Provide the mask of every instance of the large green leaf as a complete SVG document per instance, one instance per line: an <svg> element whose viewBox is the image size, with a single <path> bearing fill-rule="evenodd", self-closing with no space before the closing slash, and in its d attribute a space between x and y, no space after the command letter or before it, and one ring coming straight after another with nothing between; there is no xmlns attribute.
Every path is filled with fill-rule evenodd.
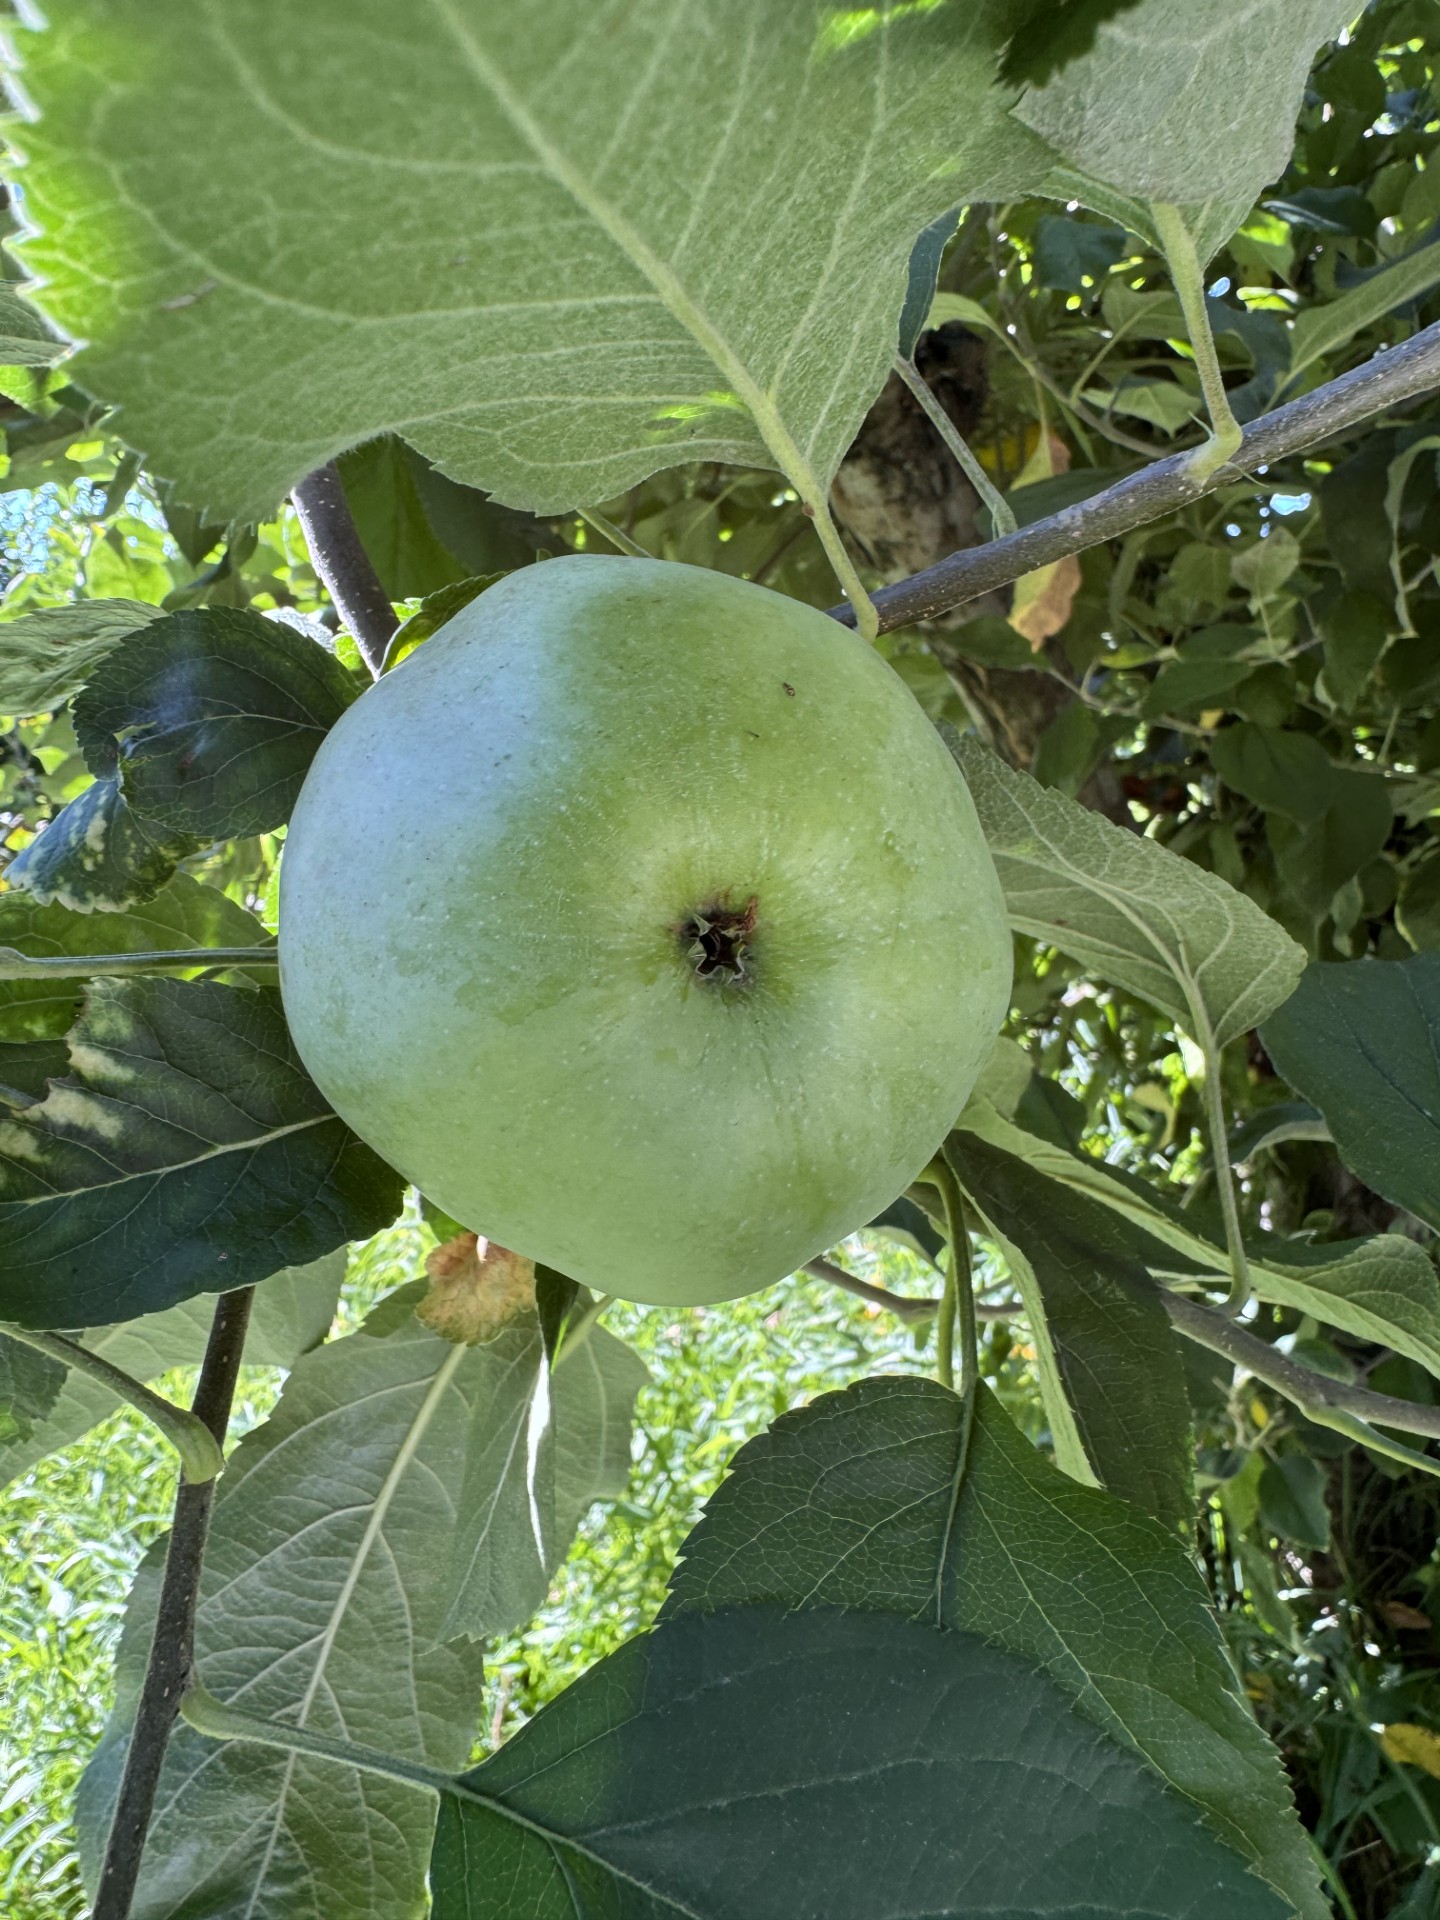
<svg viewBox="0 0 1440 1920"><path fill-rule="evenodd" d="M288 1265L304 1263L390 1223L400 1208L403 1183L327 1106L294 1052L277 997L266 991L152 978L94 981L69 1040L73 1075L53 1084L45 1100L0 1120L0 1317L44 1328L104 1325L170 1306L192 1294L245 1285Z"/></svg>
<svg viewBox="0 0 1440 1920"><path fill-rule="evenodd" d="M271 937L262 923L216 888L177 873L154 897L125 911L97 915L78 913L59 904L40 904L30 892L0 894L0 949L9 948L30 959L269 944ZM78 979L0 980L0 1079L3 1075L4 1043L57 1039L65 1034L79 1011L84 983Z"/></svg>
<svg viewBox="0 0 1440 1920"><path fill-rule="evenodd" d="M162 609L137 601L100 599L32 610L0 624L0 712L24 716L56 710L82 686L89 673L123 638L162 616Z"/></svg>
<svg viewBox="0 0 1440 1920"><path fill-rule="evenodd" d="M1018 12L1010 0L837 10L818 0L552 0L544 8L442 0L399 14L384 0L315 0L298 11L275 0L147 0L116 13L106 0L53 0L45 33L24 36L24 82L40 113L24 134L28 269L45 283L45 310L86 347L76 363L86 390L122 407L123 432L187 498L226 516L256 519L315 464L384 430L397 431L451 476L540 511L606 499L663 466L706 460L779 465L816 506L889 368L914 236L960 201L1011 196L1042 175L1048 157L994 83L996 59ZM284 223L234 216L234 182ZM375 234L404 236L376 273Z"/></svg>
<svg viewBox="0 0 1440 1920"><path fill-rule="evenodd" d="M1134 1233L1115 1212L1046 1179L1028 1162L970 1134L956 1133L945 1147L967 1193L1004 1249L1019 1252L1013 1275L1035 1325L1053 1350L1061 1384L1086 1460L1100 1484L1178 1529L1192 1527L1194 1508L1190 1410L1179 1346L1162 1301L1137 1255Z"/></svg>
<svg viewBox="0 0 1440 1920"><path fill-rule="evenodd" d="M1244 1705L1202 1581L1185 1547L1170 1531L1127 1504L1063 1476L1025 1441L988 1391L982 1388L965 1476L954 1498L961 1443L960 1403L944 1389L924 1379L877 1378L829 1395L787 1415L743 1448L686 1544L663 1615L763 1603L880 1610L973 1633L1046 1671L1078 1712L1145 1757L1176 1791L1199 1806L1213 1832L1244 1852L1307 1920L1328 1915L1277 1756Z"/></svg>
<svg viewBox="0 0 1440 1920"><path fill-rule="evenodd" d="M283 1270L258 1283L244 1345L246 1362L287 1368L324 1337L333 1319L347 1260L339 1250L307 1266ZM215 1306L215 1296L198 1295L164 1312L82 1334L83 1344L136 1379L147 1382L174 1367L194 1365L203 1357ZM120 1403L101 1382L74 1369L67 1372L52 1407L25 1437L0 1438L0 1488L28 1470L38 1460L76 1440L114 1412Z"/></svg>
<svg viewBox="0 0 1440 1920"><path fill-rule="evenodd" d="M1286 998L1304 967L1304 951L1253 903L1222 880L1141 835L1126 832L1080 804L1008 767L968 738L952 745L966 778L1001 881L1012 925L1068 953L1100 977L1156 1005L1203 1039L1206 1024L1219 1046L1254 1026Z"/></svg>
<svg viewBox="0 0 1440 1920"><path fill-rule="evenodd" d="M571 1920L579 1913L615 1920L791 1920L810 1913L831 1920L1081 1920L1281 1920L1287 1905L1195 1821L1193 1810L1136 1757L1079 1716L1047 1675L976 1636L873 1613L750 1607L673 1619L601 1663L464 1781L468 1796L443 1795L432 1872L435 1920Z"/></svg>
<svg viewBox="0 0 1440 1920"><path fill-rule="evenodd" d="M297 1363L271 1419L241 1442L220 1484L200 1595L196 1655L201 1681L239 1706L454 1771L465 1763L477 1725L481 1671L480 1646L451 1636L457 1528L485 1534L488 1624L496 1631L516 1626L538 1602L579 1518L574 1501L614 1490L609 1468L593 1450L588 1484L580 1462L586 1448L573 1432L567 1516L562 1534L549 1477L543 1341L534 1315L482 1346L455 1345L425 1328L411 1311L420 1288L408 1287L381 1303L360 1333L316 1349ZM433 1797L361 1774L340 1779L332 1765L214 1745L182 1728L167 1755L158 1818L150 1833L134 1920L158 1920L182 1905L213 1920L293 1920L302 1896L311 1912L382 1919L423 1912L425 1860L435 1816ZM93 1864L120 1768L156 1590L153 1563L138 1580L121 1652L117 1711L81 1792L79 1820L84 1850ZM578 1366L557 1368L553 1381L554 1426L587 1422L590 1388ZM611 1424L625 1432L629 1406L610 1406ZM536 1569L535 1531L547 1533L544 1568ZM633 1395L636 1362L614 1367ZM205 1834L204 1861L196 1860L195 1834Z"/></svg>
<svg viewBox="0 0 1440 1920"><path fill-rule="evenodd" d="M1168 202L1185 209L1203 260L1235 229L1262 187L1282 174L1292 150L1295 123L1315 50L1349 23L1355 12L1353 0L1250 0L1238 13L1233 0L1145 0L1098 24L1092 49L1072 61L1043 87L1023 95L1015 114L1049 142L1063 163L1052 186L1150 232L1144 202Z"/></svg>
<svg viewBox="0 0 1440 1920"><path fill-rule="evenodd" d="M96 666L73 708L76 732L93 773L106 777L119 770L124 796L137 814L177 833L208 837L238 837L265 832L285 823L319 744L360 689L336 657L301 632L246 609L199 608L169 614Z"/></svg>
<svg viewBox="0 0 1440 1920"><path fill-rule="evenodd" d="M1293 996L1265 1022L1261 1037L1277 1068L1294 1088L1322 1112L1345 1164L1378 1192L1440 1230L1440 954L1428 951L1402 961L1361 960L1350 964L1316 964L1309 966Z"/></svg>
<svg viewBox="0 0 1440 1920"><path fill-rule="evenodd" d="M171 878L179 860L198 850L202 842L187 832L177 832L133 813L121 792L118 774L95 780L53 818L6 868L7 885L27 892L40 904L56 903L82 913L119 911L151 900Z"/></svg>

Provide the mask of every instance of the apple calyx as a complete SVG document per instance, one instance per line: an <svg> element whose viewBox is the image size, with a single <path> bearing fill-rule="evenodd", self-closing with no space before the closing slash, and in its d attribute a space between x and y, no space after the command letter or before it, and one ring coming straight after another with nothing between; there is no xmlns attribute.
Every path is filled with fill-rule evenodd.
<svg viewBox="0 0 1440 1920"><path fill-rule="evenodd" d="M758 896L752 895L742 910L734 910L723 899L691 914L680 926L679 935L687 955L693 962L697 977L723 985L741 982L749 978L746 963L747 946L757 924Z"/></svg>

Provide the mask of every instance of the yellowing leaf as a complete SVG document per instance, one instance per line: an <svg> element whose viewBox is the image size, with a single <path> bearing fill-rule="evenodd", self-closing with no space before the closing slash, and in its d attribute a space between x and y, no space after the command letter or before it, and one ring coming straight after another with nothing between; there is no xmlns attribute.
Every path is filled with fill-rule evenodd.
<svg viewBox="0 0 1440 1920"><path fill-rule="evenodd" d="M1413 1723L1393 1723L1384 1727L1381 1736L1382 1748L1388 1758L1395 1762L1418 1767L1440 1779L1440 1734Z"/></svg>

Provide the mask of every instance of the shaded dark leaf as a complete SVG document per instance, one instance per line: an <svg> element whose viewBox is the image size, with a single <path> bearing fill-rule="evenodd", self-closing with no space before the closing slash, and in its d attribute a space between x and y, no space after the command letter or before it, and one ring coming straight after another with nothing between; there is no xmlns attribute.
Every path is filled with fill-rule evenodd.
<svg viewBox="0 0 1440 1920"><path fill-rule="evenodd" d="M398 1214L403 1184L330 1110L298 1061L276 995L202 982L142 979L95 981L70 1039L73 1076L53 1084L44 1101L0 1121L0 1317L47 1328L104 1325L167 1307L196 1293L237 1288L376 1232Z"/></svg>
<svg viewBox="0 0 1440 1920"><path fill-rule="evenodd" d="M1131 1506L1065 1476L1024 1440L994 1398L982 1387L964 1480L955 1501L961 1425L959 1399L928 1379L875 1378L790 1412L741 1450L684 1547L661 1619L687 1611L765 1604L873 1609L973 1633L1047 1671L1081 1714L1139 1753L1176 1789L1203 1809L1212 1831L1246 1853L1310 1920L1328 1914L1276 1754L1248 1714L1195 1565L1176 1535Z"/></svg>
<svg viewBox="0 0 1440 1920"><path fill-rule="evenodd" d="M23 890L41 905L56 904L82 913L115 912L149 902L170 881L179 860L198 850L203 843L190 832L173 830L153 818L137 816L122 796L118 774L112 773L94 781L56 815L4 871L9 886Z"/></svg>
<svg viewBox="0 0 1440 1920"><path fill-rule="evenodd" d="M92 771L103 778L118 773L133 811L175 832L210 837L238 837L271 830L285 822L322 738L358 694L357 683L334 655L302 633L247 609L191 608L168 615L98 667L73 707L76 732Z"/></svg>
<svg viewBox="0 0 1440 1920"><path fill-rule="evenodd" d="M261 922L220 891L185 874L176 874L148 900L121 911L85 915L57 903L41 904L31 892L0 894L0 945L32 959L269 944L271 937ZM85 984L80 978L49 980L0 980L0 1042L61 1041L79 1012Z"/></svg>
<svg viewBox="0 0 1440 1920"><path fill-rule="evenodd" d="M1440 953L1423 953L1396 963L1367 958L1351 964L1311 964L1290 999L1260 1028L1264 1045L1285 1080L1323 1113L1343 1161L1373 1189L1440 1230Z"/></svg>
<svg viewBox="0 0 1440 1920"><path fill-rule="evenodd" d="M0 1333L0 1447L29 1439L36 1423L51 1412L65 1382L67 1370L62 1363L18 1340Z"/></svg>
<svg viewBox="0 0 1440 1920"><path fill-rule="evenodd" d="M969 1132L952 1135L946 1149L965 1187L1003 1244L1019 1253L1033 1274L1033 1287L1021 1270L1013 1274L1029 1304L1037 1286L1062 1383L1089 1464L1104 1486L1177 1528L1188 1525L1194 1512L1189 1408L1175 1334L1141 1258L1146 1238L1111 1209L1058 1186L1030 1164Z"/></svg>
<svg viewBox="0 0 1440 1920"><path fill-rule="evenodd" d="M1174 1920L1283 1920L1288 1906L1206 1832L1145 1764L1078 1717L1049 1677L977 1637L874 1614L751 1608L673 1619L604 1661L462 1782L476 1797L443 1795L431 1873L435 1920L495 1920L523 1913L535 1920L593 1912L624 1920L703 1915L706 1920L791 1920L803 1913L839 1920L1085 1915Z"/></svg>

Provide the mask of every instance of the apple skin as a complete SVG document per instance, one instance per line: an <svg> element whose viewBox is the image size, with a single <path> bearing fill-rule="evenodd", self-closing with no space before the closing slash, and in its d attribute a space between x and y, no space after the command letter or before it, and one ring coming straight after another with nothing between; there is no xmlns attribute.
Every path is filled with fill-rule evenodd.
<svg viewBox="0 0 1440 1920"><path fill-rule="evenodd" d="M1007 1008L1012 946L998 882L965 785L947 750L899 677L854 631L765 588L681 564L577 554L531 566L486 590L349 709L320 747L289 827L279 892L282 997L300 1054L322 1091L351 1126L442 1209L478 1232L601 1291L645 1303L692 1304L732 1298L775 1282L879 1212L924 1168L961 1109ZM730 915L709 957L696 917ZM741 962L702 978L696 958Z"/></svg>

